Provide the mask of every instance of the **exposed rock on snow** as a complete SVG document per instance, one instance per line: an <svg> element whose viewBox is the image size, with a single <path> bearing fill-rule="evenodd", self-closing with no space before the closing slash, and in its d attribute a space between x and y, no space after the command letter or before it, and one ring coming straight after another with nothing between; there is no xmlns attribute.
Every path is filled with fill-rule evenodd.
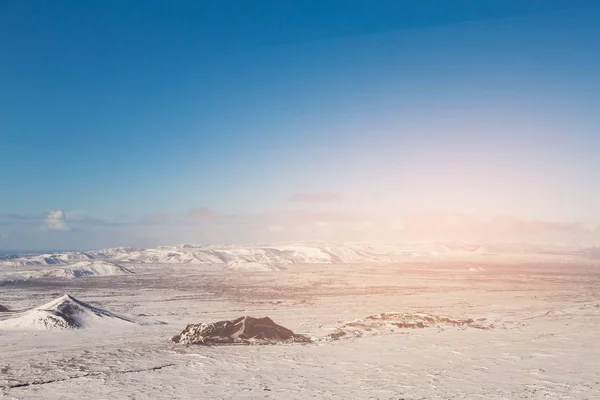
<svg viewBox="0 0 600 400"><path fill-rule="evenodd" d="M326 336L325 340L337 340L343 337L357 337L387 333L392 333L400 329L413 329L433 327L443 328L448 327L488 329L493 329L494 325L486 322L485 318L476 320L472 319L456 319L424 313L406 313L388 312L349 322L337 329L332 333Z"/></svg>
<svg viewBox="0 0 600 400"><path fill-rule="evenodd" d="M10 310L9 308L5 306L0 304L0 312L9 312Z"/></svg>
<svg viewBox="0 0 600 400"><path fill-rule="evenodd" d="M93 306L78 300L66 294L50 302L20 314L16 317L0 321L0 329L46 330L63 329L76 329L87 328L97 326L105 326L111 324L144 324L144 323L131 317L116 314Z"/></svg>
<svg viewBox="0 0 600 400"><path fill-rule="evenodd" d="M275 323L269 317L257 318L246 316L230 321L221 321L205 324L201 323L188 325L181 333L172 339L175 343L208 345L217 344L271 344L301 342L305 343L310 341L306 336L296 334L292 331Z"/></svg>

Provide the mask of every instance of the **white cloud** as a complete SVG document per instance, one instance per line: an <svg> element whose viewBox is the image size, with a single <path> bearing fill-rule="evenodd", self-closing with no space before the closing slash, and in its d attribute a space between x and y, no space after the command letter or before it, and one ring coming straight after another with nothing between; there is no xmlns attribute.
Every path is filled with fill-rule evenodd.
<svg viewBox="0 0 600 400"><path fill-rule="evenodd" d="M281 232L285 231L285 226L277 224L273 224L268 227L268 231L273 232Z"/></svg>
<svg viewBox="0 0 600 400"><path fill-rule="evenodd" d="M342 196L336 193L326 192L320 192L318 193L298 193L291 195L288 199L289 202L302 203L338 203L342 202Z"/></svg>
<svg viewBox="0 0 600 400"><path fill-rule="evenodd" d="M67 225L66 217L65 213L61 210L57 210L55 211L49 211L46 216L44 220L44 224L42 227L43 230L65 231L71 228Z"/></svg>

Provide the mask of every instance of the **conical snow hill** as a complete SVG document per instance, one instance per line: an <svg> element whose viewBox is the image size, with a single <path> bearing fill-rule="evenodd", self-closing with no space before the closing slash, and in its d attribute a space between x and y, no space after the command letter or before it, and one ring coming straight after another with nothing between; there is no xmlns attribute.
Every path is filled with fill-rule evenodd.
<svg viewBox="0 0 600 400"><path fill-rule="evenodd" d="M78 329L94 327L102 327L118 325L145 324L143 322L135 320L134 318L113 313L109 311L95 307L89 304L83 302L67 294L40 306L19 314L13 318L7 319L0 321L0 329L37 330L54 330L58 329L63 330Z"/></svg>

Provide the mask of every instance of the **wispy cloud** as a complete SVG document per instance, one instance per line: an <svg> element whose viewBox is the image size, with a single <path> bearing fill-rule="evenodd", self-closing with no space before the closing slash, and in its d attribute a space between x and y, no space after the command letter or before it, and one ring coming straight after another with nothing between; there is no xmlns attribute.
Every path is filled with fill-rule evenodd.
<svg viewBox="0 0 600 400"><path fill-rule="evenodd" d="M44 218L45 218L45 214L32 215L16 214L0 214L0 226L5 225L3 226L14 225L30 225L32 224L39 225Z"/></svg>
<svg viewBox="0 0 600 400"><path fill-rule="evenodd" d="M600 237L600 229L590 229L577 223L522 219L514 216L501 216L489 219L480 219L460 213L444 213L407 216L341 211L314 210L309 207L286 211L251 214L222 214L208 207L199 207L179 212L157 212L137 217L106 219L95 218L84 213L71 215L69 211L53 210L45 214L19 215L0 214L3 247L22 248L26 245L40 247L70 248L74 246L88 248L110 245L144 245L174 244L182 242L215 243L265 242L318 240L335 242L352 241L477 241L481 242L528 241L578 243L597 242ZM65 231L60 235L52 235L56 231Z"/></svg>
<svg viewBox="0 0 600 400"><path fill-rule="evenodd" d="M509 215L497 216L489 220L479 219L460 213L440 213L436 214L406 217L401 225L404 237L414 237L426 240L466 240L489 241L529 241L582 240L591 239L594 231L577 222L562 222L538 220L528 220Z"/></svg>
<svg viewBox="0 0 600 400"><path fill-rule="evenodd" d="M330 192L319 192L317 193L298 193L291 195L288 199L289 202L298 203L339 203L343 201L342 196L338 194Z"/></svg>
<svg viewBox="0 0 600 400"><path fill-rule="evenodd" d="M198 207L200 208L195 208L188 211L187 216L191 219L197 221L201 221L212 220L219 217L219 213L207 207Z"/></svg>
<svg viewBox="0 0 600 400"><path fill-rule="evenodd" d="M189 210L186 212L157 212L144 215L136 220L131 220L128 225L165 225L180 226L199 225L208 222L218 222L227 217L210 208L206 207L198 207Z"/></svg>
<svg viewBox="0 0 600 400"><path fill-rule="evenodd" d="M508 231L515 231L527 233L561 232L579 232L586 231L588 230L579 223L567 222L558 222L534 220L529 221L510 216L498 216L491 221L491 226L497 229Z"/></svg>
<svg viewBox="0 0 600 400"><path fill-rule="evenodd" d="M139 222L143 224L156 224L160 225L163 224L167 224L172 221L171 215L161 212L158 212L154 213L145 215L140 218Z"/></svg>

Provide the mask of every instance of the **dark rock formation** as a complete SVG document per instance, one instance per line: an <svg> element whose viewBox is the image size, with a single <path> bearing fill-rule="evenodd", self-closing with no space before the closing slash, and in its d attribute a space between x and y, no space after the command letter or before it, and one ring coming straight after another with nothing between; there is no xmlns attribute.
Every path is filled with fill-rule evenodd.
<svg viewBox="0 0 600 400"><path fill-rule="evenodd" d="M172 338L175 343L208 345L219 344L268 344L302 342L305 343L310 341L304 336L296 334L292 331L275 323L269 317L257 318L245 316L231 321L220 321L212 323L189 324L181 333Z"/></svg>

